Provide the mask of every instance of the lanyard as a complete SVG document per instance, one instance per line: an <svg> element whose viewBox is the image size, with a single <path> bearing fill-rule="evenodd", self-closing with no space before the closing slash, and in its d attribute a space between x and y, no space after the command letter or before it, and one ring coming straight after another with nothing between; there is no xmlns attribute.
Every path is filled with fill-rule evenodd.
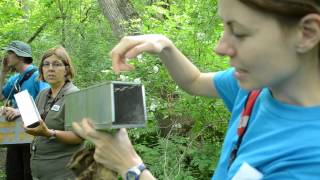
<svg viewBox="0 0 320 180"><path fill-rule="evenodd" d="M50 98L52 94L51 88L49 91L46 97L46 101L43 108L44 110L44 112L40 115L43 121L45 121L45 119L48 113L55 103L61 98L60 95L61 91L65 86L68 82L65 82L63 86L62 86L57 94L54 99L50 102L49 101ZM48 107L50 108L47 108Z"/></svg>
<svg viewBox="0 0 320 180"><path fill-rule="evenodd" d="M9 94L4 103L4 106L10 106L9 101L11 101L13 99L12 95L17 93L21 91L21 87L24 82L30 78L33 73L37 71L37 70L38 69L34 68L25 73L23 77L20 80L20 77L17 78L13 84L12 88L11 89Z"/></svg>
<svg viewBox="0 0 320 180"><path fill-rule="evenodd" d="M229 161L228 168L229 169L231 165L234 161L236 159L238 150L241 144L243 137L244 136L247 129L248 124L252 111L254 105L261 91L262 90L254 90L249 93L246 100L245 106L241 114L241 117L239 125L237 131L238 138L237 142L234 146L232 152L231 152Z"/></svg>

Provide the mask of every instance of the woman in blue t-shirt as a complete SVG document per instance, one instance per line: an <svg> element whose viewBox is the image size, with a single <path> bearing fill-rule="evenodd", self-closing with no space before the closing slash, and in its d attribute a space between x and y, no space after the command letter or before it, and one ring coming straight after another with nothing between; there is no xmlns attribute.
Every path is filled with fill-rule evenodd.
<svg viewBox="0 0 320 180"><path fill-rule="evenodd" d="M113 68L116 72L134 69L125 61L145 52L157 54L179 86L192 95L215 97L222 98L232 115L223 146L221 156L213 177L218 180L225 179L320 179L320 140L319 136L320 128L320 52L319 48L320 36L320 3L316 0L288 0L284 1L256 0L219 0L219 9L218 13L224 24L224 32L215 50L218 55L230 57L231 69L215 73L201 73L174 45L169 39L161 35L147 35L124 37L120 42L111 52ZM96 160L107 167L115 170L128 179L132 178L149 179L154 177L144 167L141 159L134 151L125 130L121 130L114 136L97 132L92 127L85 119L82 124L74 124L75 129L80 135L93 141L97 147L95 155Z"/></svg>

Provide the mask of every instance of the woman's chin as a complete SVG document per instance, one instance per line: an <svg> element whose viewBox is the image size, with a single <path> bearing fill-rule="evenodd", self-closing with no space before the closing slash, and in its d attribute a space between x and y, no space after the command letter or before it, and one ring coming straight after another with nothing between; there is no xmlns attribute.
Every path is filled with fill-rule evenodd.
<svg viewBox="0 0 320 180"><path fill-rule="evenodd" d="M243 81L239 81L238 79L238 82L237 80L238 84L242 90L243 89L249 91L260 89L263 87L257 85L253 83Z"/></svg>
<svg viewBox="0 0 320 180"><path fill-rule="evenodd" d="M54 79L49 78L44 80L49 84L56 84L58 82Z"/></svg>

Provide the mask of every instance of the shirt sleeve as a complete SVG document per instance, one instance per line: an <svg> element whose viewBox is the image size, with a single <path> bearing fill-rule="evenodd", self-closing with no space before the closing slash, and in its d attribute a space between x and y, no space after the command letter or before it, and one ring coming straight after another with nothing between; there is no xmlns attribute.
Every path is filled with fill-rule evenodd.
<svg viewBox="0 0 320 180"><path fill-rule="evenodd" d="M220 98L223 100L229 111L232 111L235 101L240 89L236 79L235 80L234 73L234 68L230 68L230 69L216 73L213 80L215 82L213 82Z"/></svg>
<svg viewBox="0 0 320 180"><path fill-rule="evenodd" d="M14 82L17 80L18 76L19 75L13 75L15 76L11 76L8 80L4 87L3 88L2 93L5 98L9 98L8 97L14 85Z"/></svg>
<svg viewBox="0 0 320 180"><path fill-rule="evenodd" d="M39 80L39 92L43 91L42 90L50 88L50 85L48 83L44 82L41 80Z"/></svg>
<svg viewBox="0 0 320 180"><path fill-rule="evenodd" d="M34 85L36 93L34 99L38 94L39 93L43 90L51 87L50 86L48 83L47 83L43 81L38 79L39 75L39 71L37 71L33 74L34 78L34 82L35 86Z"/></svg>

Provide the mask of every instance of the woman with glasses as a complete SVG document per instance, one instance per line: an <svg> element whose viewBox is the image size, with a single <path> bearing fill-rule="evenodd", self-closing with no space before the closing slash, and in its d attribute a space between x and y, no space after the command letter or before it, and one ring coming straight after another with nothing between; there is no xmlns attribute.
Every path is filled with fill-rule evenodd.
<svg viewBox="0 0 320 180"><path fill-rule="evenodd" d="M169 39L161 35L147 35L124 37L111 52L113 68L116 72L133 69L131 65L127 64L127 59L133 58L144 52L148 52L158 55L173 78L181 88L194 95L221 98L232 114L226 134L219 161L215 170L213 179L218 180L231 179L302 180L315 180L320 179L320 38L320 5L319 0L218 0L218 13L222 20L224 27L224 31L215 49L216 54L229 58L231 67L224 71L208 73L201 73L176 47ZM144 168L142 160L133 149L125 130L121 130L115 135L101 133L95 130L86 119L82 124L74 124L75 128L80 135L91 140L96 146L95 159L109 168L115 170L128 179L152 179L150 172Z"/></svg>
<svg viewBox="0 0 320 180"><path fill-rule="evenodd" d="M64 131L65 115L65 110L64 106L65 100L65 95L79 90L72 82L74 75L74 70L69 55L63 47L56 47L45 52L41 60L40 67L40 79L50 84L51 88L40 92L35 102L41 116L40 125L34 128L26 128L26 132L35 136L34 140L31 145L31 165L32 175L34 179L47 180L51 180L74 179L74 176L72 172L66 168L66 166L72 155L76 151L81 147L82 139L71 131Z"/></svg>

